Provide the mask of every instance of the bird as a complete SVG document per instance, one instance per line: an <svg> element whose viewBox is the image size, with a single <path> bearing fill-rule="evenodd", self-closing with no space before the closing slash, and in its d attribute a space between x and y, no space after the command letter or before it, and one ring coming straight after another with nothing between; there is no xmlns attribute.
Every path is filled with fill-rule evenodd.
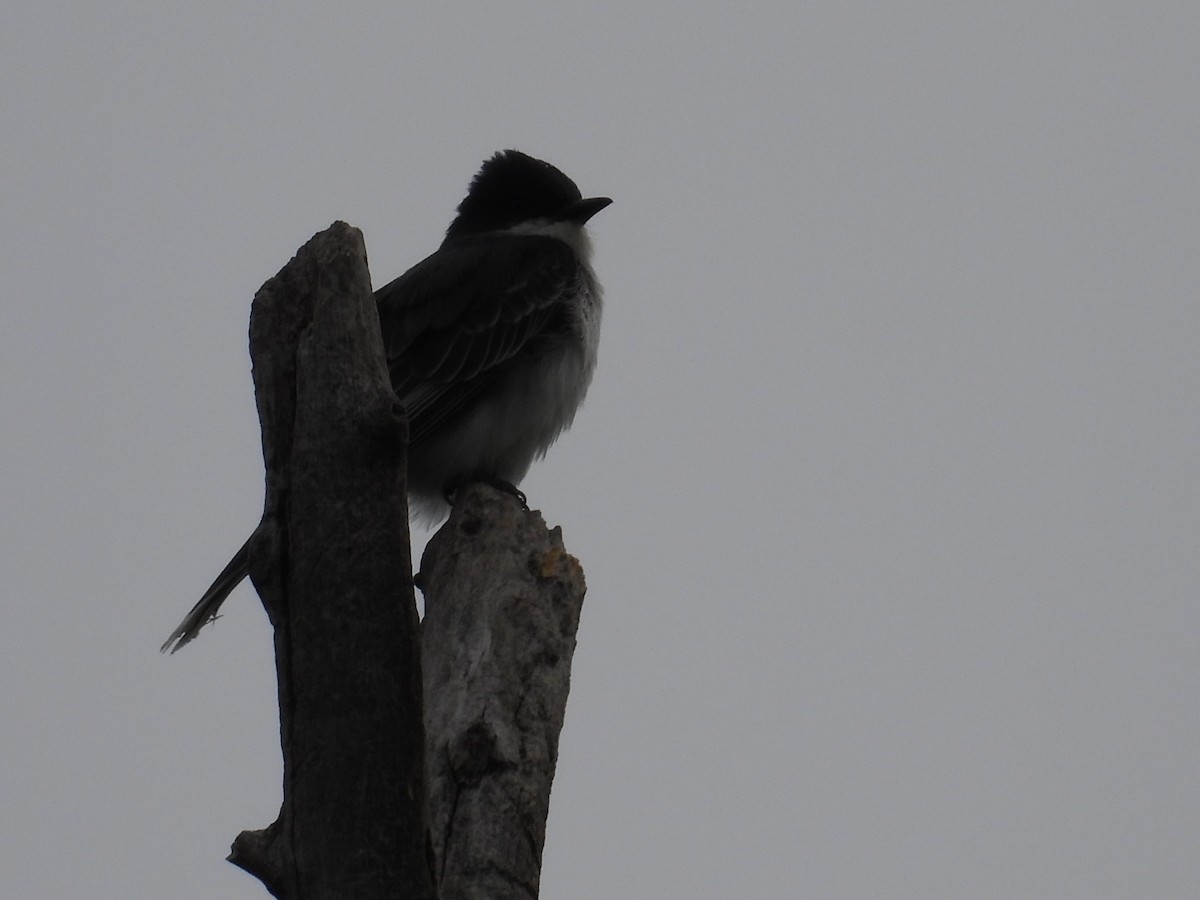
<svg viewBox="0 0 1200 900"><path fill-rule="evenodd" d="M409 420L407 484L410 507L416 518L432 525L446 515L455 492L474 480L502 486L524 499L516 488L531 466L572 423L590 385L596 364L603 295L591 264L592 248L585 224L613 201L607 197L583 197L575 182L551 164L512 149L499 151L482 163L436 251L374 293L391 385ZM160 648L173 653L195 638L203 626L214 619L227 596L249 574L249 539Z"/></svg>

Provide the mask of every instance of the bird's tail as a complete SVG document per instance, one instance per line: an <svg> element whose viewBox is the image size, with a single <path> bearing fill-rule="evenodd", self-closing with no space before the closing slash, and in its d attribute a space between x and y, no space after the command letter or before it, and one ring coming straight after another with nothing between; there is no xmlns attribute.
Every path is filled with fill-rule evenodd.
<svg viewBox="0 0 1200 900"><path fill-rule="evenodd" d="M249 569L249 548L250 540L247 540L228 563L199 601L185 617L160 648L160 652L175 652L196 637L202 627L217 617L220 606L237 585L247 576Z"/></svg>

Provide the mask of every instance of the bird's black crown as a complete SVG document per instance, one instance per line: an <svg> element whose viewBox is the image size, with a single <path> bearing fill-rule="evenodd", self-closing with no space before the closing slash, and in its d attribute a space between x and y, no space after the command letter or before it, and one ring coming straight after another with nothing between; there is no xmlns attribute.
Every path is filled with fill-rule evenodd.
<svg viewBox="0 0 1200 900"><path fill-rule="evenodd" d="M447 237L499 229L537 218L553 218L583 198L575 182L551 164L512 149L498 152L485 162L471 183L466 197L457 208L458 214L447 231Z"/></svg>

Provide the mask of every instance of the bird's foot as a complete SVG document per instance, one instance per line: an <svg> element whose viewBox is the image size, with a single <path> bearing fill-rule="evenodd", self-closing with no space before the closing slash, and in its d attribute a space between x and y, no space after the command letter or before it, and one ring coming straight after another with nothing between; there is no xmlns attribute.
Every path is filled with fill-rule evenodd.
<svg viewBox="0 0 1200 900"><path fill-rule="evenodd" d="M529 512L526 494L520 490L512 483L499 479L485 481L487 484L513 496L517 499L524 511Z"/></svg>
<svg viewBox="0 0 1200 900"><path fill-rule="evenodd" d="M510 482L499 478L484 476L479 476L474 480L492 487L516 498L524 511L529 512L526 494ZM443 498L448 505L454 507L456 493L463 485L453 488L446 488L443 493Z"/></svg>

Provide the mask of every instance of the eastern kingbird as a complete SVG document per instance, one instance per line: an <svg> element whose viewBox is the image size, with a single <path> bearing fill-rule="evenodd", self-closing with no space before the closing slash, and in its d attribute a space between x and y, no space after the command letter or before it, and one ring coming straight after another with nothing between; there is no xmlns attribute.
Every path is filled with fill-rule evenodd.
<svg viewBox="0 0 1200 900"><path fill-rule="evenodd" d="M591 247L584 224L612 201L607 197L583 198L575 182L553 166L512 149L489 158L474 178L438 250L375 293L392 386L409 418L408 485L410 505L421 519L436 521L447 512L447 496L475 479L515 486L571 422L589 386L596 360L601 314L601 291L590 264ZM194 638L248 571L248 540L161 648L173 652Z"/></svg>

